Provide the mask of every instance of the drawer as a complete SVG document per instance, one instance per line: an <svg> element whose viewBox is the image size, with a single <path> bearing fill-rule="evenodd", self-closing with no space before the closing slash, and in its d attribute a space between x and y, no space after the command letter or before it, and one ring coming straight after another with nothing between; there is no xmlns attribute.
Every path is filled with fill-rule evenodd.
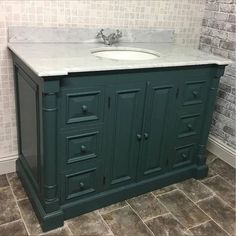
<svg viewBox="0 0 236 236"><path fill-rule="evenodd" d="M101 126L97 126L92 128L87 128L83 130L78 129L62 132L60 136L59 149L60 160L62 160L65 169L75 169L77 165L82 169L87 167L87 165L93 164L98 162L101 158L102 146L102 132L103 130Z"/></svg>
<svg viewBox="0 0 236 236"><path fill-rule="evenodd" d="M185 115L180 115L179 120L177 123L178 124L177 133L177 137L180 138L186 137L199 134L201 126L201 114L199 113L195 114Z"/></svg>
<svg viewBox="0 0 236 236"><path fill-rule="evenodd" d="M191 105L200 104L204 102L206 98L207 86L207 81L203 80L205 81L186 81L184 86L183 101L183 105L186 106Z"/></svg>
<svg viewBox="0 0 236 236"><path fill-rule="evenodd" d="M96 86L91 88L84 88L67 90L63 90L60 95L61 106L60 107L60 114L62 126L75 125L75 124L93 122L103 121L104 109L104 87L100 86Z"/></svg>
<svg viewBox="0 0 236 236"><path fill-rule="evenodd" d="M174 168L180 167L184 165L192 164L193 162L195 151L196 144L195 143L191 143L191 144L180 146L175 149L175 155L174 164Z"/></svg>
<svg viewBox="0 0 236 236"><path fill-rule="evenodd" d="M62 187L62 194L64 201L67 201L76 199L89 196L90 195L97 193L101 190L102 186L102 181L103 177L99 168L95 167L86 170L74 172L75 173L65 174L63 177L64 187Z"/></svg>

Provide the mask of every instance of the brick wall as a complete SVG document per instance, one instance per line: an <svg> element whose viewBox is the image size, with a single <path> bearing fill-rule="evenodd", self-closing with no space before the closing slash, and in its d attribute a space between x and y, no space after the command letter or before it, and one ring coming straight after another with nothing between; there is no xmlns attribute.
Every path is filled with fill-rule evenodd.
<svg viewBox="0 0 236 236"><path fill-rule="evenodd" d="M233 64L227 67L224 75L221 79L217 97L211 130L211 134L220 139L228 145L236 149L236 109L236 0L207 0L202 26L200 41L200 49L233 60Z"/></svg>

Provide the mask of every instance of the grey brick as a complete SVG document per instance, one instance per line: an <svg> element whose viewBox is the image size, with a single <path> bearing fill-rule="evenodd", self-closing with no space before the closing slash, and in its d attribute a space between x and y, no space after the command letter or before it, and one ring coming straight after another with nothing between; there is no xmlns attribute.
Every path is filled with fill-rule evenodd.
<svg viewBox="0 0 236 236"><path fill-rule="evenodd" d="M212 48L212 52L213 54L221 56L227 58L229 57L229 55L227 51L223 49L217 48Z"/></svg>
<svg viewBox="0 0 236 236"><path fill-rule="evenodd" d="M217 11L219 10L219 3L215 2L207 2L206 6L206 10Z"/></svg>
<svg viewBox="0 0 236 236"><path fill-rule="evenodd" d="M226 3L230 4L234 3L234 0L215 0L219 3Z"/></svg>
<svg viewBox="0 0 236 236"><path fill-rule="evenodd" d="M221 12L234 13L235 11L235 5L233 4L225 4L221 3L219 6L219 8Z"/></svg>
<svg viewBox="0 0 236 236"><path fill-rule="evenodd" d="M220 89L226 92L230 93L231 91L231 86L228 85L224 83L220 83L219 85L219 89Z"/></svg>
<svg viewBox="0 0 236 236"><path fill-rule="evenodd" d="M202 36L200 38L200 42L206 44L211 44L211 38L210 37Z"/></svg>
<svg viewBox="0 0 236 236"><path fill-rule="evenodd" d="M229 16L227 13L218 12L214 12L214 19L215 19L219 21L224 21L228 20Z"/></svg>
<svg viewBox="0 0 236 236"><path fill-rule="evenodd" d="M236 23L236 15L234 14L229 14L228 16L228 20L227 18L228 22L235 23Z"/></svg>
<svg viewBox="0 0 236 236"><path fill-rule="evenodd" d="M229 134L235 137L235 129L226 125L223 129L224 132Z"/></svg>
<svg viewBox="0 0 236 236"><path fill-rule="evenodd" d="M220 47L224 49L233 51L236 50L236 42L234 41L227 41L221 40L220 43Z"/></svg>

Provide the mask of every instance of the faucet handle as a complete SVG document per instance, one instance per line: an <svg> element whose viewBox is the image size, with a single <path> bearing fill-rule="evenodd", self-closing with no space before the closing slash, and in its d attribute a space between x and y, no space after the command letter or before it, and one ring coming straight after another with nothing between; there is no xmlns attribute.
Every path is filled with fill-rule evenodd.
<svg viewBox="0 0 236 236"><path fill-rule="evenodd" d="M96 38L101 38L103 34L104 29L100 29L102 30L98 31L98 34L97 32Z"/></svg>
<svg viewBox="0 0 236 236"><path fill-rule="evenodd" d="M118 29L117 28L116 33L118 38L121 38L122 36L122 31L121 31Z"/></svg>

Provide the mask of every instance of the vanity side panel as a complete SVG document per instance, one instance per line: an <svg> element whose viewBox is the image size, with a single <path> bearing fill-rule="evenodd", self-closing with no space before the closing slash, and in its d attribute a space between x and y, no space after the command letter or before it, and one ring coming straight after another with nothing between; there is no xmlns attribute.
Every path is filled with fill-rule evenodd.
<svg viewBox="0 0 236 236"><path fill-rule="evenodd" d="M15 65L15 81L17 106L18 128L19 159L28 174L33 186L37 192L40 192L41 177L40 170L40 139L39 132L40 128L39 113L39 86L21 69Z"/></svg>

